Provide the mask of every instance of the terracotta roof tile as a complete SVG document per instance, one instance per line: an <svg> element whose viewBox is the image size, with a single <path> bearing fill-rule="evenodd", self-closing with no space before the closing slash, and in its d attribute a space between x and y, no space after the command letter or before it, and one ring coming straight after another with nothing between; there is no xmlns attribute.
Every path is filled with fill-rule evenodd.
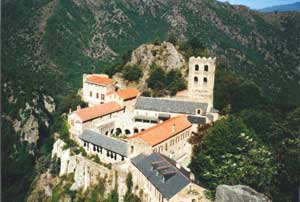
<svg viewBox="0 0 300 202"><path fill-rule="evenodd" d="M122 110L125 107L123 107L116 102L110 102L106 103L98 105L91 107L80 109L75 112L80 118L83 122L100 117L108 114Z"/></svg>
<svg viewBox="0 0 300 202"><path fill-rule="evenodd" d="M125 100L137 97L140 93L138 89L134 88L125 88L127 89L123 89L116 92L117 96L118 95Z"/></svg>
<svg viewBox="0 0 300 202"><path fill-rule="evenodd" d="M190 122L188 121L187 116L183 115L181 116L174 117L168 120L149 128L142 132L132 136L128 139L139 138L141 138L152 146L154 146L170 138L188 128L192 126Z"/></svg>
<svg viewBox="0 0 300 202"><path fill-rule="evenodd" d="M176 94L176 96L184 96L188 94L188 90L186 89L184 90L178 91Z"/></svg>
<svg viewBox="0 0 300 202"><path fill-rule="evenodd" d="M89 75L91 76L87 76L86 81L87 82L99 85L109 85L113 84L113 80L109 78L99 75Z"/></svg>

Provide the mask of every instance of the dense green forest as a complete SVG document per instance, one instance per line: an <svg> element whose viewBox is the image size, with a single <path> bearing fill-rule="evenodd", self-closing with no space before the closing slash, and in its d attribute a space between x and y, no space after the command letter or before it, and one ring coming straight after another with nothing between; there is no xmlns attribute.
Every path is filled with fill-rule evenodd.
<svg viewBox="0 0 300 202"><path fill-rule="evenodd" d="M50 154L53 142L53 132L59 132L63 138L67 133L62 115L81 103L76 92L81 85L83 73L104 72L111 74L121 71L130 80L134 81L140 76L122 69L129 56L130 51L141 44L167 40L179 44L186 57L193 55L214 55L218 57L215 96L215 107L230 118L222 120L213 127L205 132L205 137L199 135L195 150L200 149L199 156L195 156L191 168L201 171L197 177L213 191L217 182L229 183L246 182L247 176L243 177L233 176L235 168L226 167L225 162L212 152L210 161L215 163L199 169L195 163L204 157L212 148L210 138L217 140L222 137L218 132L228 128L228 136L225 140L229 143L234 139L239 140L238 144L245 148L239 157L244 159L241 164L256 154L264 160L260 166L254 161L247 170L248 176L264 165L266 170L274 170L274 174L267 173L261 185L258 181L249 181L250 185L280 201L291 201L299 178L299 151L297 145L299 141L299 129L297 133L300 97L299 98L299 48L300 14L292 13L262 14L245 8L219 3L213 0L191 1L153 1L151 5L141 1L127 2L119 0L106 0L93 4L89 1L57 0L4 0L1 5L2 10L1 37L2 44L1 59L2 66L1 101L2 115L1 119L2 173L2 198L6 201L25 201L32 188L32 183L42 173L51 166ZM157 74L159 67L151 73L149 83L152 91L146 95L174 94L177 90L183 89L185 85L179 72L173 72ZM20 133L14 130L14 121L27 117L31 114L38 119L40 138L36 146L20 141ZM50 95L55 99L56 113L50 113L44 108L43 95ZM236 154L234 148L229 147L217 152L223 152L227 161L237 161L229 154ZM231 176L223 178L219 176L227 169L233 171ZM247 143L246 136L253 139L254 143ZM224 169L215 171L213 164ZM238 137L241 133L245 133L245 137ZM240 127L229 127L232 124ZM44 125L46 120L50 126ZM27 103L31 108L27 109Z"/></svg>
<svg viewBox="0 0 300 202"><path fill-rule="evenodd" d="M225 184L232 185L241 184L250 186L270 197L274 202L287 201L297 201L300 176L300 109L298 106L286 105L279 105L272 103L268 97L264 95L259 87L253 82L243 80L234 76L221 67L218 68L216 77L215 100L215 107L221 110L223 118L212 125L214 126L203 126L198 133L190 140L194 145L194 153L190 167L200 182L205 184L212 192L210 193L212 197L216 188L219 184Z"/></svg>

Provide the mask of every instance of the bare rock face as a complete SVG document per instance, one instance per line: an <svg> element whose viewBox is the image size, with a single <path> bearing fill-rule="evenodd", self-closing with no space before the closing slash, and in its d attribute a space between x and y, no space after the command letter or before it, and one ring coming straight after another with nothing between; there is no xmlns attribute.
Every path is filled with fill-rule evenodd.
<svg viewBox="0 0 300 202"><path fill-rule="evenodd" d="M45 108L49 113L51 113L55 111L55 106L54 99L50 96L43 95L43 99Z"/></svg>
<svg viewBox="0 0 300 202"><path fill-rule="evenodd" d="M65 142L60 139L58 139L53 145L52 153L51 155L52 159L56 154L56 157L61 158L63 151L63 147L65 146Z"/></svg>
<svg viewBox="0 0 300 202"><path fill-rule="evenodd" d="M27 142L36 144L39 138L39 127L37 118L31 114L29 118L26 121L23 126L21 130L22 139Z"/></svg>
<svg viewBox="0 0 300 202"><path fill-rule="evenodd" d="M178 69L184 66L185 62L184 58L176 49L172 43L167 42L163 42L163 43L159 45L149 44L144 44L139 47L133 51L131 58L131 60L126 64L129 65L138 65L144 68L147 68L154 63L162 67L167 68L168 71L172 69Z"/></svg>
<svg viewBox="0 0 300 202"><path fill-rule="evenodd" d="M219 185L217 188L216 193L216 197L215 202L270 202L272 201L262 194L257 192L253 189L247 186L241 185L232 186L224 185Z"/></svg>
<svg viewBox="0 0 300 202"><path fill-rule="evenodd" d="M131 58L130 61L125 65L127 66L136 65L140 66L143 70L144 73L138 85L138 88L142 90L145 88L145 82L149 76L149 73L151 65L155 64L163 68L167 71L169 71L173 69L179 69L185 66L186 63L184 58L182 54L178 52L172 43L166 42L164 42L159 45L149 44L144 44L140 46L132 52Z"/></svg>

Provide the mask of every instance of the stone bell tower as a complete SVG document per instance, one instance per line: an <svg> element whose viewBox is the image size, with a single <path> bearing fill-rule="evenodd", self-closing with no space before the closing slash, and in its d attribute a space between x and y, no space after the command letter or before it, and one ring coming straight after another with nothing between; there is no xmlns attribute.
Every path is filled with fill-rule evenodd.
<svg viewBox="0 0 300 202"><path fill-rule="evenodd" d="M214 84L215 74L216 62L216 58L214 58L208 57L210 58L202 57L190 57L189 62L189 66L188 87L188 95L190 99L196 102L208 103L208 110L212 109L213 107L213 96Z"/></svg>

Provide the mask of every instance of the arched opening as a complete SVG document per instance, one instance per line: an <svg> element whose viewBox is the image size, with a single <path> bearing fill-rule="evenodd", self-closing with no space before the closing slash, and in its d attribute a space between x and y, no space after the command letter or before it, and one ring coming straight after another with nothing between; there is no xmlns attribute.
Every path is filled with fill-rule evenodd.
<svg viewBox="0 0 300 202"><path fill-rule="evenodd" d="M126 135L130 135L130 130L129 129L125 129L125 133Z"/></svg>
<svg viewBox="0 0 300 202"><path fill-rule="evenodd" d="M111 129L110 135L111 134L113 134L114 130L115 129Z"/></svg>
<svg viewBox="0 0 300 202"><path fill-rule="evenodd" d="M195 66L195 71L199 71L199 65L197 63Z"/></svg>
<svg viewBox="0 0 300 202"><path fill-rule="evenodd" d="M105 134L107 137L109 133L109 131L106 131Z"/></svg>
<svg viewBox="0 0 300 202"><path fill-rule="evenodd" d="M203 80L204 83L207 83L207 77L204 77Z"/></svg>
<svg viewBox="0 0 300 202"><path fill-rule="evenodd" d="M117 137L118 135L122 134L122 131L119 127L118 129L117 127L116 132Z"/></svg>
<svg viewBox="0 0 300 202"><path fill-rule="evenodd" d="M140 131L136 128L134 128L134 133L138 133Z"/></svg>
<svg viewBox="0 0 300 202"><path fill-rule="evenodd" d="M207 65L204 66L204 71L208 72L209 68L209 66Z"/></svg>
<svg viewBox="0 0 300 202"><path fill-rule="evenodd" d="M194 77L194 83L197 84L198 84L198 77Z"/></svg>

